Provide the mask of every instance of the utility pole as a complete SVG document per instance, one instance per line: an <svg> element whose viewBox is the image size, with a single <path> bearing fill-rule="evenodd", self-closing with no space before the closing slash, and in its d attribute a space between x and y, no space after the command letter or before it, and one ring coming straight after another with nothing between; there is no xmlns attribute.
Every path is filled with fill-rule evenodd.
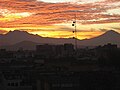
<svg viewBox="0 0 120 90"><path fill-rule="evenodd" d="M76 12L75 14L75 19L72 24L73 27L74 25L74 29L73 34L74 32L74 37L73 37L75 41L75 50L77 50L77 34L76 23L77 23L76 20L77 22L76 17Z"/></svg>

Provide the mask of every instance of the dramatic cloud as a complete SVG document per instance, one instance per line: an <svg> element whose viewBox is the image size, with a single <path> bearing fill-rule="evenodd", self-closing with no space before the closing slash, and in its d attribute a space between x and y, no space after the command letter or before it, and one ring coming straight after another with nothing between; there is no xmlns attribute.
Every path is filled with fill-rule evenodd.
<svg viewBox="0 0 120 90"><path fill-rule="evenodd" d="M38 0L36 1L40 1L52 3L58 3L69 2L73 2L73 0Z"/></svg>
<svg viewBox="0 0 120 90"><path fill-rule="evenodd" d="M25 29L32 33L36 34L35 33L40 35L41 34L46 37L46 36L59 37L66 37L71 36L71 33L65 35L63 34L62 36L62 33L67 32L74 30L74 27L71 26L73 20L74 21L75 20L75 16L76 14L77 25L77 29L78 31L82 30L86 32L86 29L90 35L89 35L86 33L86 35L80 35L82 36L86 36L85 38L89 37L88 38L98 35L99 34L91 33L91 28L94 30L102 33L105 30L100 30L100 28L109 29L111 29L110 26L112 24L116 25L116 23L118 24L120 21L120 1L118 0L0 0L0 27L1 31L2 29L7 31L10 30L21 29ZM117 24L117 28L120 28L120 26L119 27ZM54 33L51 32L54 30ZM38 32L35 30L39 30Z"/></svg>

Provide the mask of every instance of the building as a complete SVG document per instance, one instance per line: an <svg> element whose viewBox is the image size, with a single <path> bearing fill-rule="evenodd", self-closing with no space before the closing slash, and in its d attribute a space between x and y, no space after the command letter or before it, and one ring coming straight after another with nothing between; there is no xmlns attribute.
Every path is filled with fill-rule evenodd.
<svg viewBox="0 0 120 90"><path fill-rule="evenodd" d="M37 45L36 48L37 56L42 57L40 58L45 58L54 57L61 56L73 53L74 51L74 45L72 44L67 43L63 45L51 45L47 44L41 45Z"/></svg>

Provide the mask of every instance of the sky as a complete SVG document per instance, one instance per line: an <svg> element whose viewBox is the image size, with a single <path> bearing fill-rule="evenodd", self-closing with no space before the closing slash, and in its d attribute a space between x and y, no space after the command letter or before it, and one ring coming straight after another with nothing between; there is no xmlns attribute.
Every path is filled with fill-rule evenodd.
<svg viewBox="0 0 120 90"><path fill-rule="evenodd" d="M65 38L70 38L74 37L74 33L71 31L74 31L76 27L72 26L73 21L77 20L76 21L77 38L80 39L87 39L95 37L102 34L107 31L110 30L114 30L120 32L120 0L0 0L0 34L5 34L10 31L17 30L26 31L30 33L39 35L43 37Z"/></svg>

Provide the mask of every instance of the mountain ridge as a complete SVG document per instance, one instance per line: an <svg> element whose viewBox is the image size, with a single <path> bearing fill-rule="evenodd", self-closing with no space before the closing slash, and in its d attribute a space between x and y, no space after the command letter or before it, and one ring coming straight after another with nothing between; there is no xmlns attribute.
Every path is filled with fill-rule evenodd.
<svg viewBox="0 0 120 90"><path fill-rule="evenodd" d="M0 45L3 45L1 44L6 45L11 45L15 44L19 42L26 41L30 41L40 43L47 43L58 44L62 44L63 42L70 43L68 42L72 43L73 41L73 39L68 39L62 38L58 39L60 38L54 38L42 37L37 35L29 34L28 32L24 31L14 30L16 31L11 31L6 34L5 34L1 37L0 38Z"/></svg>
<svg viewBox="0 0 120 90"><path fill-rule="evenodd" d="M20 46L20 45L27 48L27 44L29 44L28 46L29 48L31 43L32 44L32 41L34 43L33 46L35 46L35 44L59 44L70 43L75 44L75 43L74 39L67 38L69 39L63 38L50 38L42 37L37 35L29 34L28 32L24 31L14 30L16 31L11 31L4 35L1 35L0 38L0 46L6 46L10 47L8 46L15 47ZM77 39L77 42L78 46L94 46L103 45L108 43L117 44L119 47L120 45L120 34L118 32L111 30L108 31L101 35L90 39L80 40ZM31 46L32 49L32 45L31 44ZM26 46L25 44L26 42ZM25 45L22 45L23 44Z"/></svg>
<svg viewBox="0 0 120 90"><path fill-rule="evenodd" d="M92 46L103 45L109 43L116 44L120 46L120 34L117 32L113 30L109 30L111 31L108 31L99 36L89 39L85 40L83 40L80 42L81 44L87 46L85 45Z"/></svg>

